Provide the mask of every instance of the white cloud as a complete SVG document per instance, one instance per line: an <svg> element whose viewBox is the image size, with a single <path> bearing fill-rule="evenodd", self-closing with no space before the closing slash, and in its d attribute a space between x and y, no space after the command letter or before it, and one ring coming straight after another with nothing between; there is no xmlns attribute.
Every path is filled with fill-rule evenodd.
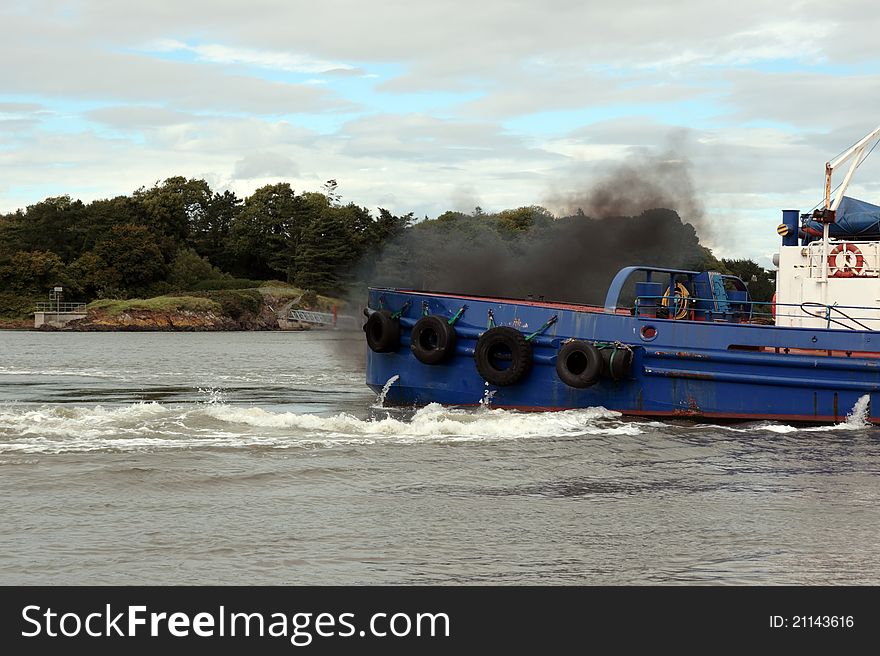
<svg viewBox="0 0 880 656"><path fill-rule="evenodd" d="M250 180L264 178L291 178L298 177L299 173L298 168L291 158L276 152L258 152L250 153L235 163L232 175L233 179Z"/></svg>
<svg viewBox="0 0 880 656"><path fill-rule="evenodd" d="M669 150L669 134L685 135L675 146L686 159L707 215L738 237L717 241L724 254L742 256L769 252L776 244L775 226L780 205L807 209L821 193L822 164L876 125L880 86L876 76L878 16L873 3L862 0L712 3L702 1L585 3L581 0L445 2L327 0L307 5L280 0L159 0L149 3L111 3L100 0L38 0L0 5L0 57L10 64L0 68L0 212L34 202L49 193L70 193L86 199L116 195L174 174L205 178L214 188L231 188L244 196L269 178L285 177L298 189L319 189L324 179L337 178L346 200L422 215L479 204L488 210L537 203L550 195L579 190L612 164L635 153ZM871 159L855 179L853 193L877 193ZM302 79L297 85L267 79ZM552 124L558 112L566 123Z"/></svg>
<svg viewBox="0 0 880 656"><path fill-rule="evenodd" d="M171 52L189 52L194 54L198 60L218 64L238 64L276 70L299 73L322 73L332 71L350 71L356 69L351 65L320 60L304 55L281 51L272 51L231 47L219 44L200 44L192 45L172 39L162 39L147 45L147 50L166 53Z"/></svg>
<svg viewBox="0 0 880 656"><path fill-rule="evenodd" d="M116 106L97 109L85 112L84 116L93 121L112 127L125 130L149 129L164 126L177 125L198 120L195 116L191 114L161 107L137 106Z"/></svg>

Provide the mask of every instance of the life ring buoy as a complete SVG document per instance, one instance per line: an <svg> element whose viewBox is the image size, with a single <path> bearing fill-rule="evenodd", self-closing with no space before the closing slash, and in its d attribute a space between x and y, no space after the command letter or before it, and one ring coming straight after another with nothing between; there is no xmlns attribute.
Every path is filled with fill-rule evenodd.
<svg viewBox="0 0 880 656"><path fill-rule="evenodd" d="M572 340L564 344L560 349L556 359L556 368L557 374L562 381L570 387L581 388L589 387L598 382L602 367L602 358L597 348L592 343L580 340Z"/></svg>
<svg viewBox="0 0 880 656"><path fill-rule="evenodd" d="M842 278L846 278L860 276L864 272L865 264L864 257L858 247L848 241L834 246L828 256L829 277ZM842 264L838 265L840 256L843 260Z"/></svg>
<svg viewBox="0 0 880 656"><path fill-rule="evenodd" d="M771 302L771 313L774 320L775 320L776 316L776 305L777 293L774 292Z"/></svg>
<svg viewBox="0 0 880 656"><path fill-rule="evenodd" d="M387 353L396 351L400 345L400 325L399 318L393 318L390 312L386 310L382 310L371 313L363 327L368 345L371 350L378 353Z"/></svg>
<svg viewBox="0 0 880 656"><path fill-rule="evenodd" d="M668 286L662 298L661 304L673 318L678 320L686 318L689 312L690 300L690 294L686 286L682 282L675 283L674 291ZM674 308L674 314L669 310L670 306Z"/></svg>
<svg viewBox="0 0 880 656"><path fill-rule="evenodd" d="M474 353L476 368L482 378L491 384L499 386L506 386L514 384L526 376L532 366L532 347L521 332L511 327L499 326L490 329L481 335L477 341Z"/></svg>
<svg viewBox="0 0 880 656"><path fill-rule="evenodd" d="M438 315L422 316L413 327L411 335L411 350L416 358L423 363L431 365L442 363L451 357L455 350L456 338L456 332L444 317Z"/></svg>

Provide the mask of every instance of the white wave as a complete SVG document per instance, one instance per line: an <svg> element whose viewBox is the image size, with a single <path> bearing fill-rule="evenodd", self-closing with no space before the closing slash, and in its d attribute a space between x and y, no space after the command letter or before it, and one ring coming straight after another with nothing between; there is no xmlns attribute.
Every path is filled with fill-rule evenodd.
<svg viewBox="0 0 880 656"><path fill-rule="evenodd" d="M418 410L408 419L391 417L362 419L344 412L328 417L306 413L276 412L258 407L226 405L218 396L208 393L206 403L170 406L153 402L106 408L102 407L45 406L38 408L9 404L0 407L0 453L59 453L104 450L144 450L194 448L241 448L245 447L286 448L303 447L310 448L387 443L482 441L593 435L637 435L643 432L639 425L621 421L619 413L597 408L546 413L523 413L500 409L461 409L432 404Z"/></svg>
<svg viewBox="0 0 880 656"><path fill-rule="evenodd" d="M106 378L111 379L120 377L120 374L108 372L100 370L90 369L81 370L69 369L58 370L56 369L42 369L38 370L20 369L0 366L0 375L21 376L40 376L63 377L83 377Z"/></svg>
<svg viewBox="0 0 880 656"><path fill-rule="evenodd" d="M851 428L864 428L870 426L869 418L870 408L870 395L867 394L860 397L854 405L852 410L847 416L844 424Z"/></svg>
<svg viewBox="0 0 880 656"><path fill-rule="evenodd" d="M105 408L99 405L87 407L60 405L42 407L33 409L19 404L7 404L0 406L0 427L5 426L8 422L12 425L29 426L50 426L57 423L78 424L87 426L102 425L117 425L121 423L141 420L167 413L168 407L156 402L141 402L128 405Z"/></svg>
<svg viewBox="0 0 880 656"><path fill-rule="evenodd" d="M226 392L222 389L215 387L209 387L205 388L198 388L198 393L206 397L205 403L209 405L218 405L223 404L226 400Z"/></svg>
<svg viewBox="0 0 880 656"><path fill-rule="evenodd" d="M870 395L863 395L857 400L852 409L847 415L844 421L832 424L812 426L794 426L782 423L764 422L744 427L738 427L722 425L713 426L713 428L735 432L772 432L780 434L823 432L841 430L855 430L867 428L872 426L869 420L870 412Z"/></svg>
<svg viewBox="0 0 880 656"><path fill-rule="evenodd" d="M433 403L417 410L410 420L402 420L388 416L382 419L360 419L344 412L330 417L292 413L274 413L255 407L240 407L223 405L204 408L204 413L223 422L270 428L293 428L339 435L362 435L380 437L425 437L440 436L496 438L555 436L567 434L640 434L637 426L629 425L609 427L595 424L597 419L615 419L621 415L601 408L593 408L547 413L522 413L500 409L463 410Z"/></svg>

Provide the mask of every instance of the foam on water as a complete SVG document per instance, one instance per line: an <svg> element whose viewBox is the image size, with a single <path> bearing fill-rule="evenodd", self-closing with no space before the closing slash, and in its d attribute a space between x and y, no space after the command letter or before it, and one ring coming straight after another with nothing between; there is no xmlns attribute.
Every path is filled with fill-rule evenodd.
<svg viewBox="0 0 880 656"><path fill-rule="evenodd" d="M327 416L246 405L228 404L222 389L200 389L204 402L185 404L146 402L117 406L74 406L59 404L37 406L15 403L0 404L0 456L101 451L133 451L170 449L239 448L313 448L355 445L472 442L600 436L635 436L666 428L664 423L622 420L620 414L600 407L544 413L526 413L483 406L465 409L431 404L403 416L386 410L366 419L344 412ZM859 430L868 426L869 396L861 397L843 423L827 426L798 427L772 422L736 426L723 425L712 428L741 433L767 432L781 434L837 430Z"/></svg>
<svg viewBox="0 0 880 656"><path fill-rule="evenodd" d="M199 388L198 393L205 397L204 403L210 405L219 405L224 403L227 399L226 392L222 389L214 387L210 387L206 388Z"/></svg>
<svg viewBox="0 0 880 656"><path fill-rule="evenodd" d="M821 432L844 430L856 430L868 428L872 426L868 419L870 415L870 395L863 395L857 400L852 409L847 415L844 421L834 424L811 426L794 426L782 423L772 422L763 422L742 427L722 425L714 426L714 428L727 431L744 433L755 432L771 432L781 434Z"/></svg>
<svg viewBox="0 0 880 656"><path fill-rule="evenodd" d="M482 398L479 403L479 405L486 408L490 407L493 398L497 391L498 390L490 390L488 381L487 383L486 381L484 394Z"/></svg>
<svg viewBox="0 0 880 656"><path fill-rule="evenodd" d="M467 438L505 438L583 434L635 434L641 432L637 426L615 422L613 426L598 424L596 420L616 418L620 415L601 408L592 408L551 413L522 413L499 409L469 410L445 407L435 402L417 410L408 421L388 416L381 419L360 419L344 412L327 418L309 414L271 412L255 407L219 406L206 408L205 412L216 419L232 424L243 424L260 427L285 428L339 435L358 435L380 437L425 437L448 436Z"/></svg>
<svg viewBox="0 0 880 656"><path fill-rule="evenodd" d="M84 377L114 379L119 378L118 374L95 369L54 369L50 368L42 369L25 369L10 367L0 366L0 376L34 376L49 377L53 378L58 377Z"/></svg>
<svg viewBox="0 0 880 656"><path fill-rule="evenodd" d="M0 453L58 453L104 450L128 450L267 447L274 448L311 447L329 447L355 444L488 441L598 435L637 435L643 432L639 425L622 421L617 413L600 408L544 413L524 413L499 409L463 409L431 404L417 410L409 418L385 417L362 418L346 413L324 416L306 413L284 412L253 406L223 404L219 396L210 394L207 403L170 405L158 403L140 403L111 408L93 407L47 406L37 408L8 404L0 407Z"/></svg>
<svg viewBox="0 0 880 656"><path fill-rule="evenodd" d="M400 376L398 375L393 375L387 380L379 394L378 394L375 407L379 408L383 408L384 401L389 390L392 385L399 380Z"/></svg>
<svg viewBox="0 0 880 656"><path fill-rule="evenodd" d="M862 428L867 427L871 424L868 420L870 411L870 395L866 394L859 398L845 420L844 424L852 428Z"/></svg>

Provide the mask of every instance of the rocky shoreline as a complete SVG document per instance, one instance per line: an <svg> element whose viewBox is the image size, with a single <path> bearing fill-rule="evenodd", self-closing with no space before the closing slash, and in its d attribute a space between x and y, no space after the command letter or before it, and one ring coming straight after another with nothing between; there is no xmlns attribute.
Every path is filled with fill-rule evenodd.
<svg viewBox="0 0 880 656"><path fill-rule="evenodd" d="M177 311L173 312L159 312L142 310L110 315L98 312L90 313L86 318L72 321L60 328L48 325L35 329L32 324L16 327L47 331L90 332L137 331L150 332L158 331L169 332L248 331L306 331L316 328L308 324L281 320L269 311L256 316L247 314L236 319L211 312Z"/></svg>
<svg viewBox="0 0 880 656"><path fill-rule="evenodd" d="M112 303L88 308L86 317L69 321L63 325L45 324L36 329L32 320L0 320L0 329L84 332L139 331L147 332L160 331L195 332L220 331L304 331L321 328L316 325L285 319L287 311L295 303L288 298L264 294L257 295L247 307L240 302L231 302L228 296L212 299L186 297L164 298L165 303L157 303L161 298L129 302L121 307ZM327 311L321 304L316 304L319 311Z"/></svg>
<svg viewBox="0 0 880 656"><path fill-rule="evenodd" d="M48 328L52 330L87 332L118 331L225 331L248 330L279 330L278 321L274 315L242 316L237 319L209 312L199 312L186 310L162 312L143 310L137 310L111 315L100 312L90 312L85 318L72 321L60 328Z"/></svg>

